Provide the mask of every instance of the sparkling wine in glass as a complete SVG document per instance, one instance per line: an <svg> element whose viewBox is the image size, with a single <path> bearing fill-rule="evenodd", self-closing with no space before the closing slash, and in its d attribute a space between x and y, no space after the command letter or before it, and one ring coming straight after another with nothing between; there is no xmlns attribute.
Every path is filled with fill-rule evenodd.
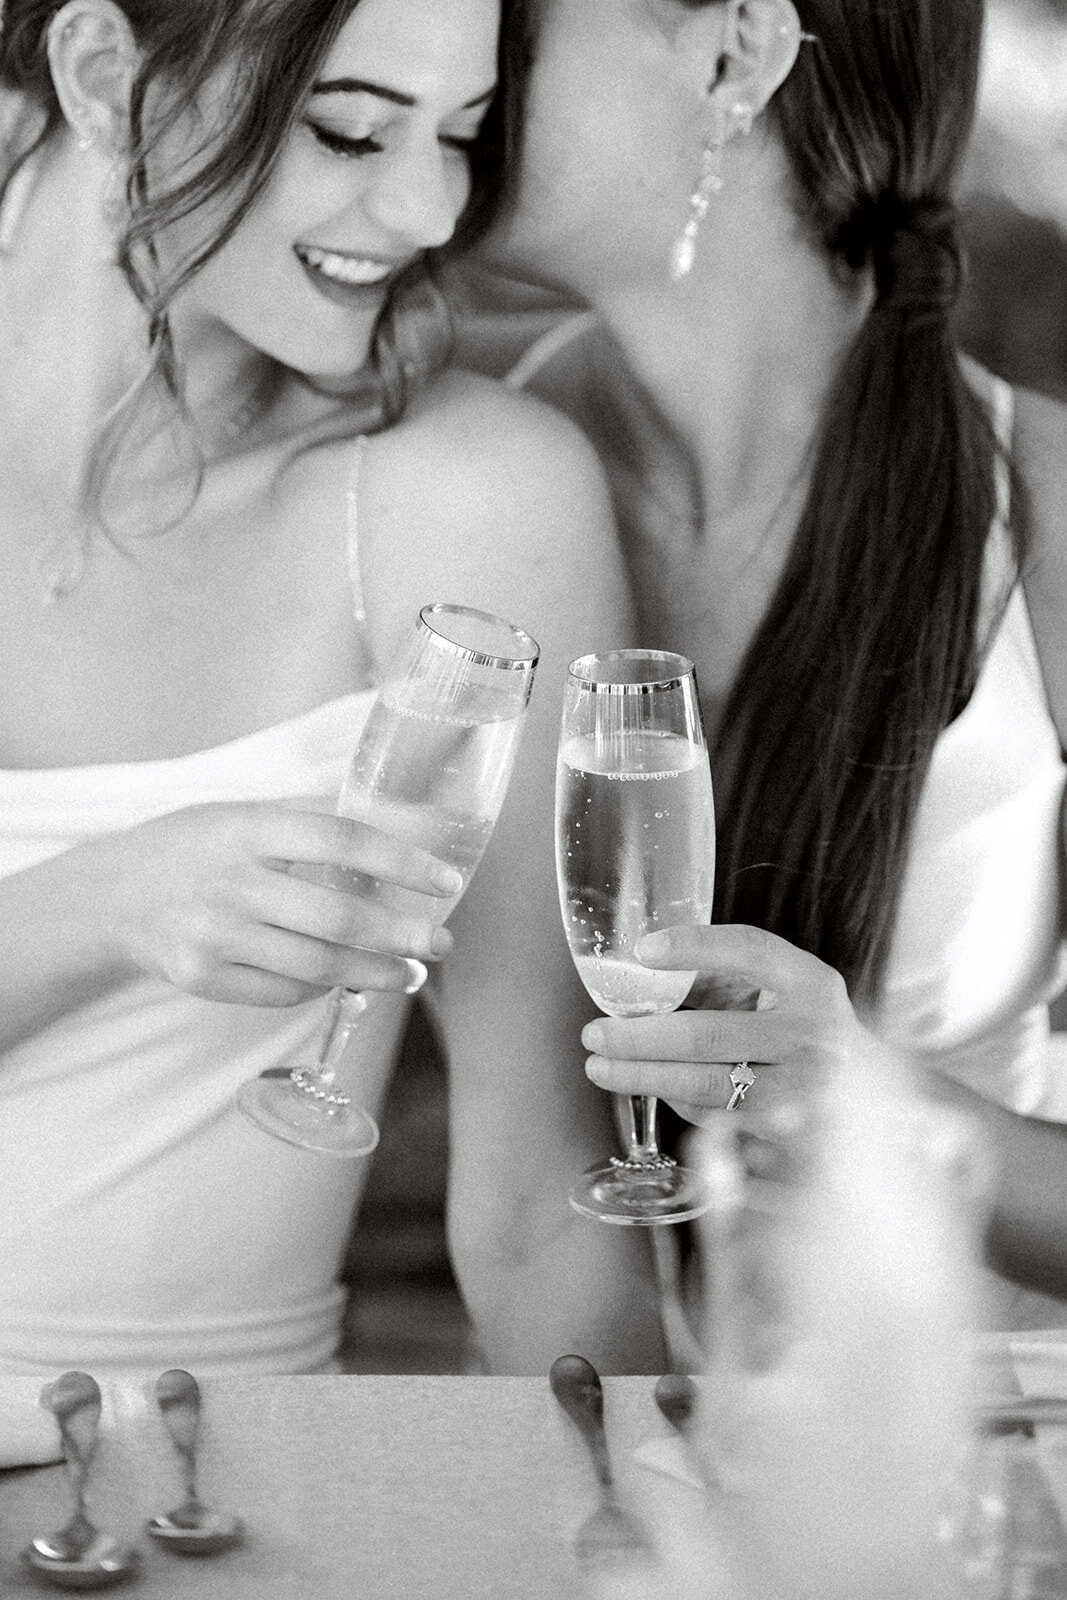
<svg viewBox="0 0 1067 1600"><path fill-rule="evenodd" d="M609 1015L634 1017L675 1010L685 999L696 973L652 970L638 962L633 948L646 933L678 924L711 921L715 842L711 776L692 663L673 652L621 650L579 658L568 669L557 766L556 809L556 866L563 923L575 966L594 1002ZM630 1097L630 1137L627 1155L586 1173L570 1193L573 1206L602 1221L633 1225L672 1223L701 1214L708 1204L702 1177L658 1150L655 1097Z"/></svg>
<svg viewBox="0 0 1067 1600"><path fill-rule="evenodd" d="M462 895L488 843L510 779L539 653L532 636L500 618L465 607L437 604L424 606L408 649L380 687L342 789L337 811L420 847L460 870L463 888L451 898L428 897L347 869L338 875L342 886L396 909L444 922ZM265 1131L300 1147L342 1157L361 1157L375 1148L379 1135L375 1120L337 1086L341 1057L368 1003L364 995L341 988L331 991L327 1024L316 1062L271 1069L241 1087L238 1106ZM426 978L425 966L410 958L412 994Z"/></svg>

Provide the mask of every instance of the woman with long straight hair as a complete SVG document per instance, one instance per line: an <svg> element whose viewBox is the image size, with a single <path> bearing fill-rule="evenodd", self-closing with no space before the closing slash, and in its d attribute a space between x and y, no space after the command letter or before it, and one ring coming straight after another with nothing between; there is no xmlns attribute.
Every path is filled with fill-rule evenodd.
<svg viewBox="0 0 1067 1600"><path fill-rule="evenodd" d="M661 1094L693 1118L728 1103L738 1062L755 1072L741 1112L766 1131L832 1060L895 1059L939 1094L974 1106L985 1120L1004 1172L990 1243L1004 1271L1067 1292L1066 1236L1046 1174L1064 1168L1067 1075L1048 1045L1047 1001L1057 984L1064 911L1057 869L1067 713L1067 425L1062 407L1008 387L959 356L951 318L965 268L953 195L975 108L983 23L983 0L609 0L592 10L572 0L539 0L520 200L491 257L528 282L511 335L551 324L511 370L511 381L552 399L584 425L610 472L641 638L694 659L713 748L718 839L714 927L664 934L640 947L647 962L701 973L685 1011L587 1027L588 1073L607 1090ZM506 370L499 319L471 317L468 351ZM562 317L537 285L558 286L593 310Z"/></svg>
<svg viewBox="0 0 1067 1600"><path fill-rule="evenodd" d="M333 1360L345 1304L337 1272L366 1169L274 1142L236 1112L239 1085L313 1050L332 985L370 994L345 1070L371 1112L382 1102L415 958L429 963L452 1076L452 1255L484 1359L494 1370L541 1370L562 1347L594 1348L607 1368L659 1361L656 1307L631 1241L591 1239L562 1200L570 1172L602 1142L602 1099L575 1071L582 1002L560 931L550 873L555 704L535 693L509 801L452 933L438 927L431 900L457 887L432 858L333 812L382 668L428 601L447 600L510 617L537 637L548 677L626 610L602 479L581 436L542 404L445 367L449 326L435 278L443 253L478 237L504 184L510 110L521 88L491 0L5 0L0 35L0 1298L0 1371L188 1367L204 1372L310 1370ZM369 876L420 891L426 914L400 914L359 892ZM321 882L321 867L352 869L348 890Z"/></svg>

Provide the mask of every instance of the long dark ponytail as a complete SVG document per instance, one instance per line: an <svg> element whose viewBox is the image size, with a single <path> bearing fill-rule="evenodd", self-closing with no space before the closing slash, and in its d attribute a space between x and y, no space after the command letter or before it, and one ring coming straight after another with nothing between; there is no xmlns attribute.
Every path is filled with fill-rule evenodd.
<svg viewBox="0 0 1067 1600"><path fill-rule="evenodd" d="M966 703L976 679L983 557L996 507L995 443L986 408L962 375L949 316L961 272L951 188L974 112L983 0L898 0L882 6L863 0L801 0L798 8L808 41L771 107L789 164L796 210L808 235L844 278L874 272L874 304L834 380L812 448L810 487L790 556L771 606L745 658L721 724L717 753L721 845L716 917L766 926L817 954L843 973L855 998L876 999L886 960L917 804L936 738Z"/></svg>

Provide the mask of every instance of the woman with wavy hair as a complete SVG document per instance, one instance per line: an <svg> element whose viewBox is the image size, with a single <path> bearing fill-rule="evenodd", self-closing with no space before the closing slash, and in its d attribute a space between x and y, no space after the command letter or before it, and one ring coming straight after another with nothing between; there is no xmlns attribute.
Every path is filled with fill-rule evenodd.
<svg viewBox="0 0 1067 1600"><path fill-rule="evenodd" d="M983 1116L1002 1170L990 1244L1004 1272L1067 1292L1062 1205L1067 1076L1048 1046L1047 1002L1057 983L1064 914L1057 863L1067 718L1067 424L1062 408L999 382L959 356L951 316L964 270L953 190L974 114L983 22L983 0L604 0L539 0L520 206L495 243L493 257L535 284L559 285L595 312L562 320L527 350L511 379L555 401L584 425L610 472L641 638L694 659L713 748L718 836L715 926L645 941L645 960L702 974L685 1011L588 1027L589 1075L608 1090L660 1094L696 1118L728 1103L738 1062L752 1065L743 1115L767 1132L829 1059L891 1059ZM513 332L554 316L531 287ZM496 330L471 319L470 351Z"/></svg>
<svg viewBox="0 0 1067 1600"><path fill-rule="evenodd" d="M336 1274L364 1170L270 1140L233 1110L236 1088L317 1039L329 986L374 991L352 1064L356 1095L373 1110L381 1101L399 1033L412 956L429 962L452 1074L452 1254L485 1360L496 1370L535 1369L579 1341L609 1366L655 1365L660 1335L640 1256L566 1221L566 1177L603 1139L601 1098L574 1071L581 1008L548 875L555 704L536 691L509 803L451 935L431 916L404 915L318 880L308 865L355 869L433 895L451 892L437 862L332 812L376 679L428 599L459 602L514 618L538 637L548 677L626 610L601 476L581 435L539 402L446 367L448 322L434 279L443 254L478 236L494 212L504 177L509 109L520 88L490 0L5 0L0 38L0 701L0 1371L187 1366L203 1371L311 1370L333 1359L343 1307Z"/></svg>

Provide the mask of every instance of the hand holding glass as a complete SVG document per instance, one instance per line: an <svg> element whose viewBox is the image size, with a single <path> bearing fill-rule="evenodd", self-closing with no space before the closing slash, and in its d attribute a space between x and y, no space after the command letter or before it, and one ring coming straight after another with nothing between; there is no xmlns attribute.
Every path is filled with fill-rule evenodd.
<svg viewBox="0 0 1067 1600"><path fill-rule="evenodd" d="M510 779L539 651L530 635L493 615L462 607L438 604L424 607L408 649L380 687L338 802L338 812L419 846L460 871L463 886L455 896L433 900L429 912L443 922L460 899L488 843ZM341 1157L365 1156L377 1145L379 1134L372 1116L335 1088L341 1056L368 1002L362 994L336 988L331 994L327 1027L316 1064L275 1068L241 1086L237 1104L260 1128L294 1145ZM345 887L398 909L427 915L427 898L354 872L345 872ZM425 980L425 968L412 959L412 993Z"/></svg>
<svg viewBox="0 0 1067 1600"><path fill-rule="evenodd" d="M570 665L565 689L556 788L556 862L562 917L574 963L592 999L609 1015L634 1017L675 1010L685 999L696 973L656 970L641 965L633 950L639 939L656 929L684 923L708 923L711 917L715 845L711 776L692 663L680 655L649 650L621 650L581 658ZM587 1173L570 1194L575 1208L600 1220L631 1225L678 1222L708 1209L702 1178L659 1151L656 1130L657 1103L654 1097L630 1098L630 1146L626 1157Z"/></svg>

